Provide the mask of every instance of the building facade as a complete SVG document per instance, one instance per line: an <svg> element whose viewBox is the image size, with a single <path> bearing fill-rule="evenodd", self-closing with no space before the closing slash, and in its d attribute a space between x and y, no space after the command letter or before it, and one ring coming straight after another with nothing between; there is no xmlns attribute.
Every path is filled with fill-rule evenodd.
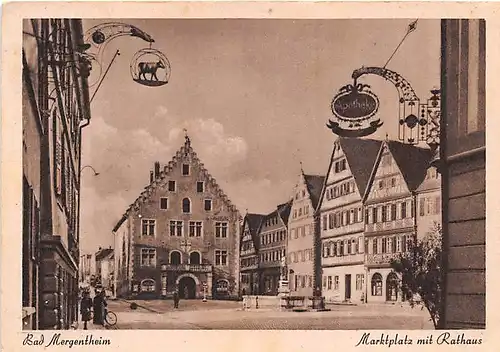
<svg viewBox="0 0 500 352"><path fill-rule="evenodd" d="M23 216L23 307L24 327L30 329L67 329L77 320L79 243L79 214L80 164L82 128L90 122L88 83L89 63L82 55L83 33L81 20L57 19L33 19L23 21L23 48L22 52L23 72Z"/></svg>
<svg viewBox="0 0 500 352"><path fill-rule="evenodd" d="M259 293L259 252L259 231L265 216L260 214L255 214L247 213L243 221L242 232L242 236L240 248L240 286L242 295L254 295Z"/></svg>
<svg viewBox="0 0 500 352"><path fill-rule="evenodd" d="M314 215L319 199L323 185L324 177L316 175L305 175L302 170L298 181L293 193L293 198L288 225L287 248L287 259L289 288L291 296L313 296L315 285L315 250L315 220Z"/></svg>
<svg viewBox="0 0 500 352"><path fill-rule="evenodd" d="M444 263L444 308L441 315L444 329L463 328L472 329L485 328L486 322L485 241L486 195L485 166L486 162L485 127L485 71L486 67L485 20L475 19L473 20L442 20L442 72L443 106L441 128L442 134L440 164L442 175L443 199L443 250L446 259Z"/></svg>
<svg viewBox="0 0 500 352"><path fill-rule="evenodd" d="M80 286L83 287L88 287L90 284L92 275L95 275L95 260L93 254L85 254L80 256L79 266Z"/></svg>
<svg viewBox="0 0 500 352"><path fill-rule="evenodd" d="M258 252L259 258L259 294L264 295L278 295L279 283L282 271L287 270L283 265L283 258L286 258L287 229L291 206L291 201L278 205L277 209L264 217L259 233L259 248Z"/></svg>
<svg viewBox="0 0 500 352"><path fill-rule="evenodd" d="M398 286L400 278L392 269L390 263L392 259L396 259L400 253L408 251L412 243L416 240L417 230L417 189L425 179L432 155L430 150L393 141L383 141L369 183L365 198L365 263L367 270L367 302L391 302L402 301L402 296ZM423 195L420 199L424 199L428 195Z"/></svg>
<svg viewBox="0 0 500 352"><path fill-rule="evenodd" d="M114 293L114 282L113 278L114 274L114 251L111 247L102 249L101 247L95 255L96 281L108 292Z"/></svg>
<svg viewBox="0 0 500 352"><path fill-rule="evenodd" d="M354 302L359 303L364 301L366 276L365 267L364 224L363 199L381 142L368 139L357 139L339 138L334 144L325 184L322 192L321 203L318 212L321 223L320 233L321 247L322 294L327 301Z"/></svg>
<svg viewBox="0 0 500 352"><path fill-rule="evenodd" d="M230 298L239 296L239 270L240 224L239 213L198 158L187 135L186 141L162 171L157 161L150 176L150 183L125 213L113 230L115 238L115 275L117 295L123 297L144 297L157 298L170 296L177 289L181 298Z"/></svg>

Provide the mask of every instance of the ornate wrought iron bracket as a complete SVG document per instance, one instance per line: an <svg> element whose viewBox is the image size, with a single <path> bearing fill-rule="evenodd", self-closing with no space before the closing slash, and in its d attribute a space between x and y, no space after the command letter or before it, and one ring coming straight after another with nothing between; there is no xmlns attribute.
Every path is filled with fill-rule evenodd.
<svg viewBox="0 0 500 352"><path fill-rule="evenodd" d="M355 87L357 84L357 80L364 75L370 74L379 76L392 83L397 89L399 96L399 139L405 143L412 144L417 144L421 141L425 141L432 149L436 149L439 145L440 131L440 115L441 111L440 102L440 89L435 89L431 90L432 96L423 103L416 94L414 90L408 81L398 73L385 68L373 67L363 67L353 71L352 75Z"/></svg>

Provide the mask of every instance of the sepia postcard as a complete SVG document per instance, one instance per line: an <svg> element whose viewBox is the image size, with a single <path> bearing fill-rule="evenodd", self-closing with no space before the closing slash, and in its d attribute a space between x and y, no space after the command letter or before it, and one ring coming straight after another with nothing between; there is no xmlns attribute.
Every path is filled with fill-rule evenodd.
<svg viewBox="0 0 500 352"><path fill-rule="evenodd" d="M495 77L500 77L498 65L500 17L497 3L409 2L228 2L17 2L4 4L2 21L1 284L2 350L133 350L160 347L166 350L249 351L317 351L369 349L493 349L497 322L495 269L496 261L496 154L490 153L486 169L486 145L494 149L497 106Z"/></svg>

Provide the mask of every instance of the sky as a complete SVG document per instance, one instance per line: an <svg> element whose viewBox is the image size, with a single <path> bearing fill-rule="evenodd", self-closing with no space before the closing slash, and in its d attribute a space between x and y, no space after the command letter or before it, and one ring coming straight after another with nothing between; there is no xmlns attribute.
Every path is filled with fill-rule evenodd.
<svg viewBox="0 0 500 352"><path fill-rule="evenodd" d="M149 182L149 173L155 161L166 164L184 143L184 127L188 132L192 146L206 167L241 213L267 213L290 198L300 175L300 162L307 174L326 174L335 136L325 125L331 116L330 103L340 87L351 82L352 71L363 66L383 66L403 37L409 23L415 19L355 20L181 19L114 20L136 26L151 35L156 42L151 46L166 55L172 67L169 84L158 87L146 87L134 82L130 74L131 61L135 53L150 45L140 39L124 36L111 40L104 51L103 68L107 67L116 49L121 50L91 104L92 121L83 131L82 165L91 165L100 175L94 176L90 168L83 169L81 197L81 252L88 253L113 244L112 230L130 204L134 201ZM419 20L416 30L408 36L387 67L406 78L422 100L430 97L430 90L440 85L440 20ZM379 116L385 124L370 139L397 139L398 117L397 91L393 85L378 76L364 76L359 80L370 85L380 100ZM83 20L84 30L108 20ZM90 82L96 82L96 68Z"/></svg>

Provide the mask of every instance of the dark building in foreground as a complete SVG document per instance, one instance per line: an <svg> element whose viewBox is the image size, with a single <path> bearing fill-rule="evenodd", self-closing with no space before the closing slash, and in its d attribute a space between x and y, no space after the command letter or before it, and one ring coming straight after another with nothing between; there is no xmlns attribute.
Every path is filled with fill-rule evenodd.
<svg viewBox="0 0 500 352"><path fill-rule="evenodd" d="M116 296L121 297L156 298L170 297L177 288L181 298L201 298L205 295L209 298L233 298L239 295L239 269L240 221L238 211L203 165L192 148L190 139L186 136L185 144L180 148L169 163L162 168L156 163L150 177L150 183L126 211L113 230L115 237L115 264Z"/></svg>
<svg viewBox="0 0 500 352"><path fill-rule="evenodd" d="M470 329L485 328L486 303L485 298L486 289L485 278L485 161L486 154L485 137L485 21L478 19L472 20L442 20L442 87L443 91L442 136L440 163L442 175L443 203L443 230L445 287L443 319L444 329L465 328Z"/></svg>
<svg viewBox="0 0 500 352"><path fill-rule="evenodd" d="M77 319L79 244L79 215L80 163L82 127L87 126L90 119L88 84L88 62L81 55L83 36L81 20L57 19L34 19L23 21L22 75L23 157L23 194L22 311L23 329L68 329Z"/></svg>

